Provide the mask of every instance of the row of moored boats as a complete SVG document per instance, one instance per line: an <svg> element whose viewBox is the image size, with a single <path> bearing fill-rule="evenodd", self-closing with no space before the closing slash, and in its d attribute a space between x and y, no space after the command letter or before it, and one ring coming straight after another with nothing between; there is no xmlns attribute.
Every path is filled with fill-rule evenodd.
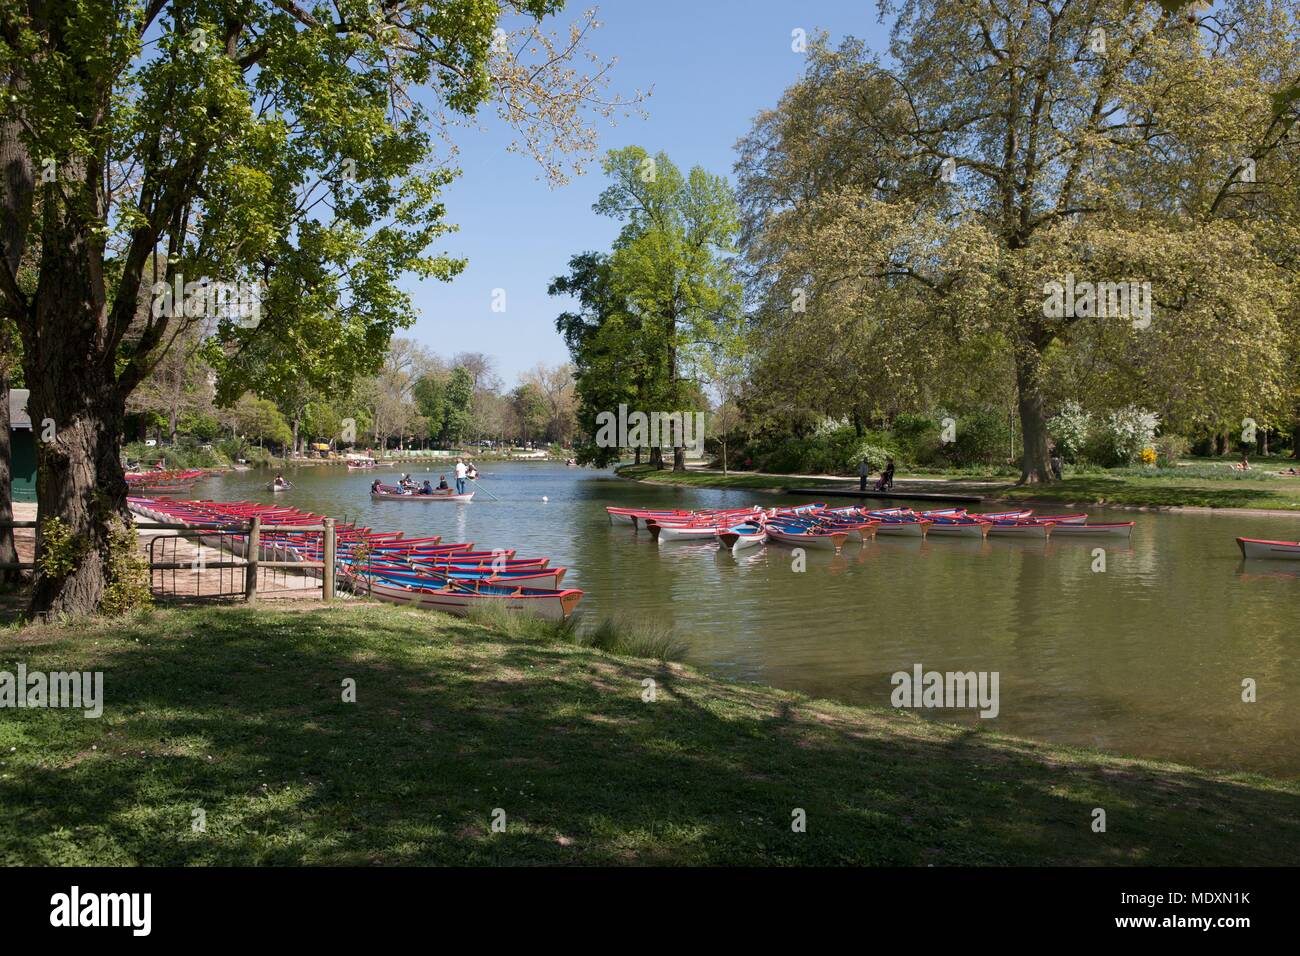
<svg viewBox="0 0 1300 956"><path fill-rule="evenodd" d="M476 550L474 543L443 543L440 536L406 538L402 532L384 532L342 522L336 525L336 573L351 591L392 603L464 614L477 605L499 605L558 621L572 615L583 595L582 590L561 587L566 568L550 566L548 557L521 557L512 549ZM213 530L213 534L199 539L208 546L247 556L249 548L248 534L216 533L228 528L243 528L256 515L260 520L258 559L272 561L323 561L322 533L283 531L276 528L321 525L323 516L294 508L248 502L193 501L132 497L128 502L133 512L152 520Z"/></svg>
<svg viewBox="0 0 1300 956"><path fill-rule="evenodd" d="M854 506L832 508L820 503L793 507L764 509L758 506L737 509L693 511L653 510L613 507L606 508L612 522L645 527L658 542L715 540L719 546L736 552L772 541L789 545L839 551L849 540L864 542L879 535L924 537L985 538L990 536L1046 539L1051 535L1130 537L1134 522L1091 522L1087 513L1035 515L1032 509L977 514L958 508L919 512L904 508L871 510Z"/></svg>

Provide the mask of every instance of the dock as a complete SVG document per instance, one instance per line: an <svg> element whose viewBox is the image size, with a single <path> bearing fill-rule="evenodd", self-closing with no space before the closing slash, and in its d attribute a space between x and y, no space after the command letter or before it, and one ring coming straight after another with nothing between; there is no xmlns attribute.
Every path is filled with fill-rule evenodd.
<svg viewBox="0 0 1300 956"><path fill-rule="evenodd" d="M943 493L894 491L888 492L860 491L853 489L811 488L788 488L785 493L817 497L848 497L862 499L893 500L915 500L954 503L968 503L977 504L983 501L982 496Z"/></svg>

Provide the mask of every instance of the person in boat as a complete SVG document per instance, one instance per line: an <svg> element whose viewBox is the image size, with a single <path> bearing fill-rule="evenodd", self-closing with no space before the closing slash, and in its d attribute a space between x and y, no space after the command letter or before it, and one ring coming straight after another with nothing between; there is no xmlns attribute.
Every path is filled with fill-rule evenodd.
<svg viewBox="0 0 1300 956"><path fill-rule="evenodd" d="M876 482L875 489L878 491L887 491L892 488L894 480L895 464L892 458L888 458L885 468L882 472L881 478Z"/></svg>
<svg viewBox="0 0 1300 956"><path fill-rule="evenodd" d="M445 474L440 476L440 480L436 490L440 491L449 491L450 487L447 482Z"/></svg>
<svg viewBox="0 0 1300 956"><path fill-rule="evenodd" d="M278 488L283 488L287 487L287 483L281 474L277 474L273 481L273 485Z"/></svg>
<svg viewBox="0 0 1300 956"><path fill-rule="evenodd" d="M432 494L434 490L429 480L426 478L418 493L426 495Z"/></svg>
<svg viewBox="0 0 1300 956"><path fill-rule="evenodd" d="M459 495L465 493L465 481L468 470L463 460L459 457L456 462L455 473L456 493Z"/></svg>
<svg viewBox="0 0 1300 956"><path fill-rule="evenodd" d="M372 483L371 488L371 493L380 493L382 488L382 484L379 479L375 479Z"/></svg>
<svg viewBox="0 0 1300 956"><path fill-rule="evenodd" d="M472 481L476 481L478 477L478 471L471 461L467 461L467 478Z"/></svg>
<svg viewBox="0 0 1300 956"><path fill-rule="evenodd" d="M859 491L866 491L867 481L871 471L868 459L864 457L861 461L858 469L859 481Z"/></svg>
<svg viewBox="0 0 1300 956"><path fill-rule="evenodd" d="M399 486L402 490L407 491L413 490L416 486L416 484L409 473L404 473L399 482Z"/></svg>

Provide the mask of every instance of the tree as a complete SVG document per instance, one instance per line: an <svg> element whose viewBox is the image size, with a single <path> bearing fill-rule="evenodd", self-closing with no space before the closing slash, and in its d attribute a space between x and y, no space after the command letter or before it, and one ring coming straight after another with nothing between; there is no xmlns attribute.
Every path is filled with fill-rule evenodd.
<svg viewBox="0 0 1300 956"><path fill-rule="evenodd" d="M222 397L237 396L253 384L241 355L264 337L309 343L312 360L301 372L316 385L339 369L345 378L374 369L393 331L410 324L415 315L397 280L405 274L448 281L464 263L425 252L447 230L438 193L451 176L434 158L435 133L492 98L520 134L516 147L536 157L553 180L564 176L560 155L592 147L582 111L611 112L622 104L603 98L604 65L580 74L571 67L592 16L567 41L557 41L538 24L561 7L558 0L460 0L439 4L347 0L308 7L283 0L151 0L147 3L6 4L0 12L0 58L6 95L0 120L0 151L6 170L1 229L0 306L20 331L33 417L55 422L55 437L41 444L37 494L43 521L60 519L81 557L67 574L37 573L31 607L40 616L97 609L110 575L110 537L129 521L119 451L126 400L169 347L178 326L196 317L189 308L205 277L242 290L243 310L209 309L219 320L209 360L218 371ZM502 15L523 26L497 43L496 24ZM163 292L180 287L185 308Z"/></svg>
<svg viewBox="0 0 1300 956"><path fill-rule="evenodd" d="M537 387L530 383L523 383L512 392L510 400L512 410L516 418L523 444L528 444L531 434L545 426L547 407L545 398Z"/></svg>
<svg viewBox="0 0 1300 956"><path fill-rule="evenodd" d="M15 384L15 374L18 370L16 337L10 322L0 315L0 563L18 563L18 558L12 528L5 523L12 521L12 473L11 426L9 400L9 391ZM17 569L6 569L0 572L0 581L11 583L18 581L21 575Z"/></svg>
<svg viewBox="0 0 1300 956"><path fill-rule="evenodd" d="M872 346L914 345L896 367L882 351L880 365L910 370L909 355L929 359L940 377L958 367L950 347L980 338L1005 344L1024 441L1021 482L1050 481L1046 421L1054 384L1084 364L1099 369L1107 401L1123 405L1141 392L1143 404L1189 421L1229 417L1245 407L1274 409L1282 403L1284 332L1278 319L1294 296L1294 268L1277 237L1294 233L1295 220L1282 212L1296 181L1293 81L1276 70L1300 49L1293 23L1257 13L1249 2L1218 3L1213 13L1174 18L1126 0L1025 4L1016 0L906 0L897 7L889 68L851 39L835 50L814 43L806 78L786 93L779 108L760 117L742 148L745 236L756 287L775 313L794 284L825 301L805 321L861 323ZM1049 287L1077 277L1082 282L1146 286L1151 321L1125 310L1053 310Z"/></svg>
<svg viewBox="0 0 1300 956"><path fill-rule="evenodd" d="M550 439L565 445L571 441L573 428L575 405L573 366L567 363L551 366L544 363L539 363L523 376L523 380L536 386L545 399L548 413L547 434Z"/></svg>
<svg viewBox="0 0 1300 956"><path fill-rule="evenodd" d="M593 208L625 223L608 263L611 288L624 301L626 312L640 318L640 328L662 352L663 380L656 382L655 397L667 404L664 410L678 410L688 391L683 388L702 350L717 337L719 328L730 328L741 311L740 286L730 261L739 224L739 208L727 180L694 166L685 178L663 152L652 157L639 146L609 152L602 166L612 181ZM673 470L685 470L683 436L675 436Z"/></svg>
<svg viewBox="0 0 1300 956"><path fill-rule="evenodd" d="M257 397L250 393L241 397L233 409L234 420L241 435L248 438L257 440L260 446L268 443L286 448L292 440L292 433L288 423L273 401Z"/></svg>

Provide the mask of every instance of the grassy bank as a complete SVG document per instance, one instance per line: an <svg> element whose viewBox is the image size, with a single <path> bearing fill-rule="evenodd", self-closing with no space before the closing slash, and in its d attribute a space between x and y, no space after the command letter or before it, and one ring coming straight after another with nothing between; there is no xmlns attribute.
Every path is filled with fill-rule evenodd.
<svg viewBox="0 0 1300 956"><path fill-rule="evenodd" d="M1217 775L1169 765L1110 758L921 720L908 714L844 707L766 688L715 681L688 668L497 633L475 623L414 611L353 605L290 611L220 608L156 611L127 622L4 631L0 670L103 670L106 705L99 720L54 710L0 710L0 864L389 864L438 863L893 864L1293 864L1300 841L1300 786L1250 777ZM1096 806L1108 811L1108 833L1089 828ZM807 833L790 830L795 807L807 812ZM356 703L341 702L342 681L356 681ZM490 830L495 808L505 810L505 832ZM646 679L657 682L657 700L642 702ZM195 809L206 813L206 831L192 830Z"/></svg>
<svg viewBox="0 0 1300 956"><path fill-rule="evenodd" d="M1197 507L1300 511L1300 479L1251 477L1226 474L1222 477L1207 477L1197 469L1185 475L1166 471L1150 475L1092 473L1068 477L1048 485L1018 486L1004 476L964 474L948 477L936 473L918 477L899 473L895 490L976 494L995 499L1049 501L1081 505L1100 504L1148 507ZM715 471L661 472L647 466L626 466L617 470L621 476L647 482L693 486L784 490L797 487L828 487L857 488L857 480L849 478L831 479L745 473L724 474Z"/></svg>

